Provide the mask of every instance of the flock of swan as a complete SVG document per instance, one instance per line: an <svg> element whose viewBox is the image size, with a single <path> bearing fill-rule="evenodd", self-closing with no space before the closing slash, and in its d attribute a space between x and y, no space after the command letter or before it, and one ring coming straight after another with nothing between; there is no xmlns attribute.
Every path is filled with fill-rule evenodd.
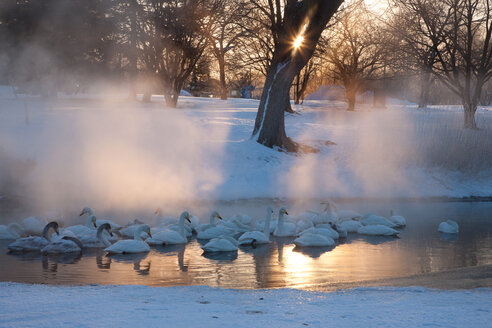
<svg viewBox="0 0 492 328"><path fill-rule="evenodd" d="M248 215L239 215L229 218L223 218L216 210L211 214L209 223L201 224L199 219L186 211L177 218L161 217L161 209L156 210L156 227L151 227L137 219L123 227L110 220L101 220L96 217L93 210L87 207L81 211L80 216L86 216L85 223L62 228L55 220L47 223L37 217L30 217L23 220L21 224L15 223L0 226L0 239L10 239L15 240L7 246L10 252L40 252L44 254L55 254L80 252L85 248L102 248L109 254L125 254L150 252L150 246L158 246L186 244L195 233L197 239L207 241L201 248L206 252L229 252L238 250L239 246L253 246L270 243L270 235L277 237L294 237L293 243L299 247L329 247L335 245L335 240L346 238L349 233L356 233L364 235L389 236L398 236L401 228L406 226L405 217L392 213L388 218L371 213L363 215L353 210L338 210L332 201L322 203L326 205L322 212L306 211L292 220L287 218L289 212L283 207L278 210L278 215L274 219L274 209L269 205L264 219L252 220ZM441 223L438 228L439 233L457 234L459 230L458 224L450 219Z"/></svg>

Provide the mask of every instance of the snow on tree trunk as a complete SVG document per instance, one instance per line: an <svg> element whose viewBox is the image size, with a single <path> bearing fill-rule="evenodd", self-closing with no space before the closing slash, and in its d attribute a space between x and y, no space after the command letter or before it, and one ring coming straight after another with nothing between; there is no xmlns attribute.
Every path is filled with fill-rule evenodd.
<svg viewBox="0 0 492 328"><path fill-rule="evenodd" d="M283 8L283 23L278 33L279 37L275 47L271 64L268 70L257 114L252 137L257 138L258 142L268 147L281 149L292 152L299 150L299 145L286 136L284 118L286 106L286 101L289 97L290 88L295 77L307 63L313 54L319 39L328 22L341 4L342 0L329 1L321 0L303 1L287 0ZM293 47L293 40L301 34L304 38L301 46L297 49Z"/></svg>

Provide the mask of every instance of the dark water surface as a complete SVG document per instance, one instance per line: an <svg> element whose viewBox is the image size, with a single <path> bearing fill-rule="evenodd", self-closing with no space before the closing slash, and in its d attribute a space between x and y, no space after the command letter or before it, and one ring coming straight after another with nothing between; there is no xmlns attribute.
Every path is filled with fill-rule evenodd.
<svg viewBox="0 0 492 328"><path fill-rule="evenodd" d="M365 237L354 234L334 248L298 249L292 243L293 238L272 239L272 243L255 248L242 248L237 252L211 255L203 254L198 241L194 239L185 246L154 247L149 254L107 257L102 251L84 251L82 256L43 256L39 254L7 254L7 241L0 241L0 281L11 281L29 283L68 284L141 284L153 286L204 285L232 288L265 288L288 287L313 289L329 287L336 284L403 276L481 265L492 264L492 202L402 202L394 203L366 201L341 203L339 207L353 209L363 213L370 212L388 215L390 208L396 208L407 220L407 227L402 230L400 239L381 237ZM460 226L460 234L456 237L443 236L437 232L437 226L445 218L456 220ZM224 212L237 210L253 215L263 212L266 204L250 203L224 205Z"/></svg>

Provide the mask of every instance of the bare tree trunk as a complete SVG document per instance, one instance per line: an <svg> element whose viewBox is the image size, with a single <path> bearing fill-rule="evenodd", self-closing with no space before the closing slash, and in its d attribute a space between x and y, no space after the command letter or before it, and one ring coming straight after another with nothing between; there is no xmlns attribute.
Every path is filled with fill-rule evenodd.
<svg viewBox="0 0 492 328"><path fill-rule="evenodd" d="M137 98L136 88L137 68L137 56L138 58L137 49L137 7L138 5L135 0L129 0L129 8L130 12L129 16L130 22L130 48L129 61L130 81L129 100L136 100Z"/></svg>
<svg viewBox="0 0 492 328"><path fill-rule="evenodd" d="M175 108L177 107L177 103L179 96L179 90L173 89L169 90L166 90L165 95L164 93L166 105L171 108Z"/></svg>
<svg viewBox="0 0 492 328"><path fill-rule="evenodd" d="M287 94L285 106L285 112L293 114L294 113L296 112L292 109L292 108L290 100L290 92L287 93Z"/></svg>
<svg viewBox="0 0 492 328"><path fill-rule="evenodd" d="M431 75L436 57L436 52L435 47L433 47L429 56L426 60L425 69L421 82L421 88L420 92L418 108L424 108L427 106L429 97L429 91L431 83Z"/></svg>
<svg viewBox="0 0 492 328"><path fill-rule="evenodd" d="M143 96L142 101L148 103L152 100L151 99L152 94L150 90L148 90L144 92Z"/></svg>
<svg viewBox="0 0 492 328"><path fill-rule="evenodd" d="M430 72L426 71L423 75L421 79L421 88L419 98L418 107L419 109L424 108L426 107L428 103L429 93L431 78Z"/></svg>
<svg viewBox="0 0 492 328"><path fill-rule="evenodd" d="M463 105L464 109L464 128L471 129L477 129L477 126L475 118L475 114L477 109L477 105L475 104L468 103L467 105L466 103Z"/></svg>
<svg viewBox="0 0 492 328"><path fill-rule="evenodd" d="M346 89L346 95L348 106L347 110L349 111L353 111L355 110L356 98L357 88L353 86L348 86L347 84Z"/></svg>
<svg viewBox="0 0 492 328"><path fill-rule="evenodd" d="M228 96L228 92L226 83L225 70L225 61L223 53L218 59L219 64L220 88L220 94L221 100L227 100Z"/></svg>
<svg viewBox="0 0 492 328"><path fill-rule="evenodd" d="M286 136L284 121L284 114L286 106L286 99L290 99L289 92L292 81L295 75L290 72L288 63L279 63L274 60L272 62L272 67L276 67L276 69L270 69L266 81L255 125L254 135L258 134L258 142L268 147L272 148L276 146L292 152L297 151L297 147L296 143Z"/></svg>
<svg viewBox="0 0 492 328"><path fill-rule="evenodd" d="M300 75L299 73L296 77L295 87L295 91L294 104L297 105L300 103L300 92L299 88L300 82Z"/></svg>
<svg viewBox="0 0 492 328"><path fill-rule="evenodd" d="M290 89L294 78L307 63L313 54L319 39L328 22L343 1L341 0L330 1L320 0L304 1L286 0L283 9L283 22L280 30L276 31L279 36L265 82L252 136L257 138L258 142L270 148L276 147L289 151L295 151L299 150L299 145L286 136L284 118L286 100L289 96ZM305 32L301 51L294 49L292 36L297 34L301 31Z"/></svg>

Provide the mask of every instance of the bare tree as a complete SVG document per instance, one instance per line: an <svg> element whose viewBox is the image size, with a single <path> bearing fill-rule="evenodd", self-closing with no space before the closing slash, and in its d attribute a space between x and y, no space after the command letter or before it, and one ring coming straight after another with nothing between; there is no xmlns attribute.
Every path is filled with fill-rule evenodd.
<svg viewBox="0 0 492 328"><path fill-rule="evenodd" d="M334 79L341 82L345 88L349 111L353 111L355 107L357 92L361 90L365 82L375 78L375 73L384 67L385 48L381 46L383 37L381 30L374 22L375 21L371 14L366 8L363 1L358 1L345 8L336 16L336 24L328 30L328 39L326 51L326 55L329 66L329 71Z"/></svg>
<svg viewBox="0 0 492 328"><path fill-rule="evenodd" d="M307 63L313 54L319 39L328 22L341 4L342 0L329 1L319 0L307 0L301 1L293 0L279 1L267 0L269 11L256 0L250 0L255 7L269 16L271 21L278 23L272 27L272 32L275 37L275 47L271 63L269 67L253 131L253 137L257 138L258 142L268 147L277 147L289 151L297 151L300 146L285 135L284 115L286 100L289 96L289 91L294 78ZM295 40L301 40L302 42L297 43L298 47L294 47Z"/></svg>
<svg viewBox="0 0 492 328"><path fill-rule="evenodd" d="M190 75L200 58L206 46L206 39L202 29L204 16L206 12L202 0L150 0L148 10L149 17L143 47L142 60L145 64L147 72L152 76L157 77L163 88L166 104L170 107L176 107L179 95L181 90L189 79Z"/></svg>
<svg viewBox="0 0 492 328"><path fill-rule="evenodd" d="M240 27L240 23L247 14L246 10L242 1L230 0L214 0L209 2L208 6L208 16L205 21L204 30L206 36L212 53L216 59L219 67L220 95L222 100L226 100L228 93L226 79L226 68L227 62L226 57L230 52L235 50L241 38L247 35L246 31Z"/></svg>
<svg viewBox="0 0 492 328"><path fill-rule="evenodd" d="M464 109L464 128L477 129L475 115L482 93L483 87L492 76L492 27L491 0L446 0L447 4L452 11L452 19L446 30L446 36L442 45L437 52L437 63L434 71L437 77L452 91L461 98Z"/></svg>
<svg viewBox="0 0 492 328"><path fill-rule="evenodd" d="M388 45L393 47L395 52L399 52L401 54L407 69L414 70L418 72L421 76L420 95L419 97L418 108L423 108L427 106L428 101L433 69L437 59L437 51L444 41L446 29L452 17L452 8L442 1L422 0L390 0L390 7L392 14L390 19L386 21L389 28L389 32L396 36L396 43Z"/></svg>

